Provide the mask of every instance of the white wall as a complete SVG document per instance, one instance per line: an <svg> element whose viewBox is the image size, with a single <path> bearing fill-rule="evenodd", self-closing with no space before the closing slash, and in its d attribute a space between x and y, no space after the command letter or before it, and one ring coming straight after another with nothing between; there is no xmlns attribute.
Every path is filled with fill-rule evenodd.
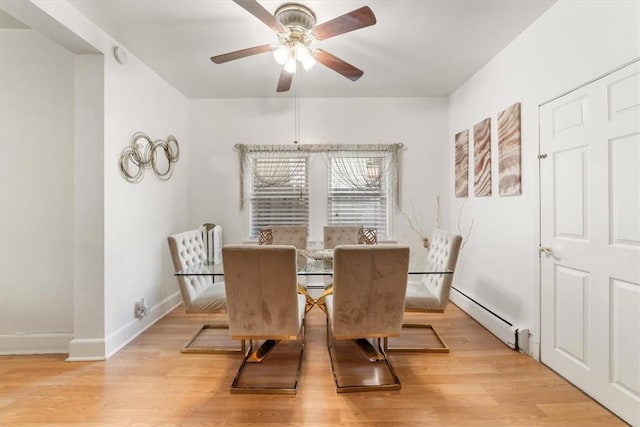
<svg viewBox="0 0 640 427"><path fill-rule="evenodd" d="M121 347L139 326L139 321L134 318L134 303L143 297L152 308L151 318L162 315L180 301L166 239L168 235L184 230L187 223L187 184L189 165L188 100L132 55L126 64L120 65L110 54L105 56L105 144L104 148L105 220L105 292L107 355ZM145 132L154 140L174 135L180 144L180 156L171 179L163 182L157 179L151 170L147 170L142 181L136 184L127 183L120 175L118 161L121 152L130 142L132 135L137 131Z"/></svg>
<svg viewBox="0 0 640 427"><path fill-rule="evenodd" d="M448 217L447 206L448 183L446 179L449 162L447 143L447 100L442 98L357 98L351 99L314 98L299 100L301 143L363 144L368 143L404 143L406 148L402 155L401 193L403 210L411 215L412 206L429 235L435 226L435 203L437 194L442 196L442 219L446 222ZM291 144L294 139L294 100L290 98L191 100L189 116L190 123L189 214L189 226L194 227L205 222L222 224L224 243L240 243L248 238L248 216L239 209L239 167L237 154L233 148L236 143L253 144ZM410 229L405 218L396 211L392 236L399 241L410 244L417 251L424 251L419 236ZM311 205L310 240L322 240L322 223L313 220L318 214Z"/></svg>
<svg viewBox="0 0 640 427"><path fill-rule="evenodd" d="M538 208L538 105L573 88L640 56L640 3L633 1L596 1L583 2L561 1L554 6L451 96L449 114L449 146L452 157L454 134L469 128L471 136L474 124L488 117L492 117L492 141L493 197L451 198L451 222L455 224L462 209L462 229L467 231L472 219L474 223L472 233L461 254L454 282L457 287L518 326L530 328L533 334L531 352L536 357L539 340L539 262L537 248L539 243ZM519 101L522 109L522 196L500 197L497 190L497 113ZM449 193L453 195L454 167L449 171L450 185ZM473 187L471 173L470 192Z"/></svg>
<svg viewBox="0 0 640 427"><path fill-rule="evenodd" d="M54 214L60 226L51 228L62 235L44 235L47 245L40 245L39 251L46 251L45 262L20 254L28 262L19 273L15 271L7 287L3 275L2 299L16 316L13 329L20 332L37 320L56 331L63 318L67 344L72 331L74 337L69 344L69 360L103 359L111 355L179 303L180 298L166 241L166 236L187 228L188 100L133 55L124 66L115 61L111 51L118 43L65 2L18 2L2 5L27 24L77 55L67 52L68 65L59 66L54 60L40 64L24 51L11 75L2 73L3 221L4 228L4 183L7 176L11 178L17 194L30 190L38 176L47 183L40 195L44 201L54 200L67 210ZM128 184L120 176L118 162L120 154L136 131L146 132L153 140L173 134L180 143L181 157L169 182L160 182L148 171L142 183ZM13 113L12 120L48 144L41 155L53 159L52 166L62 166L63 170L40 167L38 163L22 164L34 177L27 176L27 185L23 185L18 173L7 174L5 166L5 104ZM64 266L66 288L24 292L27 274L41 273L49 278L60 270ZM14 107L23 100L16 94L5 98L4 87L12 87L17 81L24 89L31 109L19 110ZM134 318L134 303L143 297L151 308L149 316L141 321ZM38 211L47 213L35 218L23 213L31 228L50 219L46 204ZM39 36L52 53L65 50ZM66 132L48 130L45 126L54 120ZM31 229L12 240L31 241ZM74 136L74 83L78 101ZM12 52L22 47L3 37ZM67 81L57 76L68 68L70 75ZM32 306L46 308L33 317ZM56 97L56 89L63 93L66 86L70 93ZM13 131L6 140L20 140ZM46 112L35 109L36 104L46 106ZM19 153L22 157L33 154L26 150ZM35 95L43 92L46 97L42 100ZM67 254L63 262L57 262L62 254ZM34 194L29 200L32 205L37 198ZM2 240L4 257L5 231ZM67 120L58 117L67 113Z"/></svg>
<svg viewBox="0 0 640 427"><path fill-rule="evenodd" d="M74 56L36 31L1 29L0 34L0 170L0 248L0 353L43 352L65 352L73 332L73 231L74 99Z"/></svg>

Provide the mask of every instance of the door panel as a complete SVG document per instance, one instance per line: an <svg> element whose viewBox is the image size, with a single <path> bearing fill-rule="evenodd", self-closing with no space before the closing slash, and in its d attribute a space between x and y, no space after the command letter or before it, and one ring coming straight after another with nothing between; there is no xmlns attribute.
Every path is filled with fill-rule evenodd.
<svg viewBox="0 0 640 427"><path fill-rule="evenodd" d="M587 189L588 147L577 147L563 151L554 154L553 160L554 164L555 186L554 190L556 210L555 227L555 237L587 238L586 226L588 222L586 205Z"/></svg>
<svg viewBox="0 0 640 427"><path fill-rule="evenodd" d="M553 131L554 137L558 138L563 132L576 128L582 127L585 123L585 118L587 110L587 97L581 96L574 99L570 99L554 108L552 113L553 121Z"/></svg>
<svg viewBox="0 0 640 427"><path fill-rule="evenodd" d="M547 155L540 160L541 246L549 248L541 257L541 360L632 425L640 425L640 65L636 62L540 107L540 152Z"/></svg>
<svg viewBox="0 0 640 427"><path fill-rule="evenodd" d="M608 107L608 117L610 120L619 115L626 115L631 112L640 108L640 82L639 73L631 73L622 75L618 78L610 79L607 89Z"/></svg>
<svg viewBox="0 0 640 427"><path fill-rule="evenodd" d="M556 341L554 347L588 369L589 365L588 341L589 335L588 326L590 321L589 304L589 273L582 271L558 265L557 264L555 278L555 299L556 303L555 312L555 333ZM563 313L571 313L571 316L564 316Z"/></svg>
<svg viewBox="0 0 640 427"><path fill-rule="evenodd" d="M640 134L636 133L619 138L613 139L609 143L610 163L610 195L611 199L610 208L611 236L610 242L614 244L623 245L640 246L640 204L640 174L638 165L640 164Z"/></svg>

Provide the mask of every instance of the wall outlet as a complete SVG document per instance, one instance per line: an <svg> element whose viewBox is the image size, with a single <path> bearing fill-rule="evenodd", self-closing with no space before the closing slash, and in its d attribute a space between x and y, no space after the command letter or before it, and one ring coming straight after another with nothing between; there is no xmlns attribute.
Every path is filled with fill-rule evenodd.
<svg viewBox="0 0 640 427"><path fill-rule="evenodd" d="M135 305L135 317L139 319L141 319L147 316L149 310L149 306L148 305L145 301L143 297L141 300L136 302Z"/></svg>

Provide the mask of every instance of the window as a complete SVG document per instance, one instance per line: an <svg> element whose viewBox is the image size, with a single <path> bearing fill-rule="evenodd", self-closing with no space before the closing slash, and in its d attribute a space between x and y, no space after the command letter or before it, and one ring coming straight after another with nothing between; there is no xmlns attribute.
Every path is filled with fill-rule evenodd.
<svg viewBox="0 0 640 427"><path fill-rule="evenodd" d="M307 225L311 238L317 238L324 225L355 225L376 229L379 240L389 239L392 235L391 227L392 208L399 200L399 184L400 154L403 149L403 144L338 144L256 145L236 144L240 162L240 208L248 213L249 239L257 239L260 229L278 225Z"/></svg>
<svg viewBox="0 0 640 427"><path fill-rule="evenodd" d="M249 192L250 210L250 237L256 238L260 229L276 225L308 225L309 219L309 185L308 158L280 153L279 157L253 157L249 165L250 171L250 188Z"/></svg>
<svg viewBox="0 0 640 427"><path fill-rule="evenodd" d="M378 238L383 239L387 238L388 232L389 193L387 176L389 160L388 155L382 154L368 155L364 153L358 155L354 153L349 156L335 156L329 158L328 184L327 205L328 209L327 218L327 225L358 225L377 230Z"/></svg>

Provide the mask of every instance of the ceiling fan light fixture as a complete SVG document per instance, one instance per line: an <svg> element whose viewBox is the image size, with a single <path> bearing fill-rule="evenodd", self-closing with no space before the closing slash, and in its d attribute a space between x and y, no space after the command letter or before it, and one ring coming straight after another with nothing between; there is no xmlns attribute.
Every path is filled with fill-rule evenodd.
<svg viewBox="0 0 640 427"><path fill-rule="evenodd" d="M294 46L294 55L296 59L300 62L305 70L309 70L316 62L309 48L303 44L298 42Z"/></svg>
<svg viewBox="0 0 640 427"><path fill-rule="evenodd" d="M297 70L297 61L295 57L291 56L286 62L284 65L283 70L291 74L295 74Z"/></svg>
<svg viewBox="0 0 640 427"><path fill-rule="evenodd" d="M275 60L279 65L283 65L288 61L291 56L291 52L287 45L283 45L276 47L273 51L273 55Z"/></svg>

